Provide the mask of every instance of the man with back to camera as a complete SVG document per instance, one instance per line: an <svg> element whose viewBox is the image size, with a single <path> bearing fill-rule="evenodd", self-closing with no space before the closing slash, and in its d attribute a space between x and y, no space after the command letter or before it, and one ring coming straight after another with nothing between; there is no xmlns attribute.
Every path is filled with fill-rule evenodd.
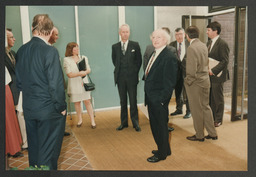
<svg viewBox="0 0 256 177"><path fill-rule="evenodd" d="M210 69L209 70L210 79L211 83L210 94L210 104L213 114L215 127L220 127L218 126L222 125L224 112L224 101L223 88L224 82L228 80L229 78L228 64L229 62L229 53L230 51L228 45L224 40L219 37L221 30L221 26L218 22L214 21L207 26L207 34L210 39L207 43L208 51L209 52L208 56L209 58L219 62L216 66Z"/></svg>
<svg viewBox="0 0 256 177"><path fill-rule="evenodd" d="M53 46L53 44L55 44L59 38L59 32L57 28L58 27L53 27L53 31L51 36L48 42L49 42L49 44ZM64 136L69 136L70 134L70 133L65 131L64 134ZM66 89L66 84L64 79L64 88ZM64 74L63 77L64 78Z"/></svg>
<svg viewBox="0 0 256 177"><path fill-rule="evenodd" d="M138 116L137 99L137 86L139 81L138 78L139 71L142 63L142 59L140 47L138 43L133 41L129 40L130 32L130 28L128 24L123 24L119 29L119 34L121 38L121 41L113 45L112 46L112 61L115 67L114 72L115 85L117 83L119 93L121 108L121 125L115 129L119 131L123 129L128 127L128 122L127 93L129 97L130 107L130 114L133 126L137 132L141 131L139 124Z"/></svg>
<svg viewBox="0 0 256 177"><path fill-rule="evenodd" d="M191 43L187 50L186 73L185 82L184 82L189 99L190 106L193 120L193 123L196 134L192 136L188 136L187 139L193 141L198 141L203 142L205 138L207 139L218 140L217 133L214 126L213 119L212 111L209 105L209 101L210 81L208 71L208 63L209 63L207 47L198 39L199 35L199 29L195 26L191 26L186 29L186 34L187 40ZM208 135L204 137L204 128L206 128Z"/></svg>
<svg viewBox="0 0 256 177"><path fill-rule="evenodd" d="M16 75L17 77L17 87L23 94L23 108L27 131L29 163L30 166L36 166L46 165L52 170L57 170L57 163L60 153L64 133L66 116L66 107L64 87L62 72L62 69L60 63L58 51L53 47L47 44L52 33L53 23L47 14L38 14L33 18L32 27L32 32L35 31L33 38L27 43L20 47L17 53Z"/></svg>
<svg viewBox="0 0 256 177"><path fill-rule="evenodd" d="M169 114L168 107L172 94L174 88L176 83L177 73L177 60L175 54L168 49L167 46L169 43L170 38L167 32L162 29L158 29L153 32L151 36L152 43L155 49L155 50L151 56L146 68L144 76L145 84L144 88L145 94L145 103L148 107L148 111L151 130L155 141L157 145L157 150L152 151L153 156L149 157L146 161L153 163L165 160L167 156L171 155L171 150L169 140L168 123L169 119L168 116Z"/></svg>
<svg viewBox="0 0 256 177"><path fill-rule="evenodd" d="M186 114L182 117L185 119L190 118L191 116L188 99L187 96L184 84L184 79L186 75L186 55L187 47L189 46L189 42L186 40L185 39L185 32L183 28L176 28L175 31L175 35L176 41L174 41L169 45L175 47L178 57L178 64L177 83L175 87L176 107L176 111L172 113L171 112L171 116L180 115L178 114L183 114L183 105L185 102L186 106Z"/></svg>

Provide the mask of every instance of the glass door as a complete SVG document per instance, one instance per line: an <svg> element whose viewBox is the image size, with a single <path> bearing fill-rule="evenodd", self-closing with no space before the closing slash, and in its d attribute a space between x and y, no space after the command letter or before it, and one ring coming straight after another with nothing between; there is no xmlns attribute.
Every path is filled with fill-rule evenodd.
<svg viewBox="0 0 256 177"><path fill-rule="evenodd" d="M247 31L247 8L245 7L236 7L236 21L235 42L235 52L233 80L232 97L232 106L231 121L240 120L247 118L248 110L248 68L247 47L247 38L248 40Z"/></svg>

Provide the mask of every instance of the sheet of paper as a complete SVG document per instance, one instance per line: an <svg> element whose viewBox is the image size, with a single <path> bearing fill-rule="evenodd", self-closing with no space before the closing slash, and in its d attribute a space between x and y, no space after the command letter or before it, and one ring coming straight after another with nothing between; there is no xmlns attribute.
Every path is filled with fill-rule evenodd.
<svg viewBox="0 0 256 177"><path fill-rule="evenodd" d="M215 66L219 64L219 61L216 60L212 58L209 58L209 69L211 69L215 67ZM219 77L220 77L222 73L222 71L216 76Z"/></svg>

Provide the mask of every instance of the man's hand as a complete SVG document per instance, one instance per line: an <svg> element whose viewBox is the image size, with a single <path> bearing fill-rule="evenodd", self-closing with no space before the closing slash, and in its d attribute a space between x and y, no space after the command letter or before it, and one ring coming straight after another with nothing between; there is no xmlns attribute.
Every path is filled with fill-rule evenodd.
<svg viewBox="0 0 256 177"><path fill-rule="evenodd" d="M63 116L66 115L66 110L62 111L61 113Z"/></svg>

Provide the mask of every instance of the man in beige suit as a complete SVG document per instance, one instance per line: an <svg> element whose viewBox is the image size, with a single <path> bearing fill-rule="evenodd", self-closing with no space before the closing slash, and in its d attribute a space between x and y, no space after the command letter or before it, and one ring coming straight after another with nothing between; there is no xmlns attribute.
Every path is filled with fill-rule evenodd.
<svg viewBox="0 0 256 177"><path fill-rule="evenodd" d="M192 136L188 136L187 139L193 141L199 141L203 142L205 138L208 139L216 140L218 139L216 131L214 125L212 111L209 105L209 97L210 83L208 71L208 66L209 62L208 55L208 50L204 43L203 43L198 39L199 35L199 29L195 26L191 26L186 29L186 36L190 44L187 50L186 74L185 81L185 86L189 99L189 103L193 119L194 127L196 134ZM207 129L208 135L204 137L204 127Z"/></svg>

